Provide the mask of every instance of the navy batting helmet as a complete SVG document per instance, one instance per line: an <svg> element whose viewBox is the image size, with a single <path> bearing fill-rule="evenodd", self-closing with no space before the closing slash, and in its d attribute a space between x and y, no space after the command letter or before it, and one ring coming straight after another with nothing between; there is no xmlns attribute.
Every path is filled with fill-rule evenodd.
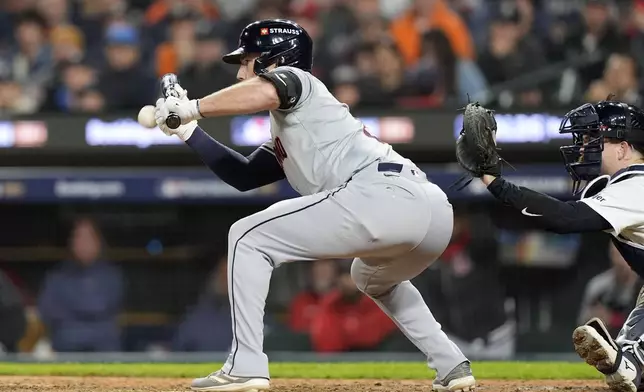
<svg viewBox="0 0 644 392"><path fill-rule="evenodd" d="M605 138L627 142L633 145L640 146L644 144L644 111L636 106L623 102L613 101L609 99L593 104L589 103L582 105L566 114L560 126L560 133L573 135L573 144L560 148L566 167L574 182L574 193L579 189L580 182L592 180L600 174L600 170Z"/></svg>
<svg viewBox="0 0 644 392"><path fill-rule="evenodd" d="M258 21L251 23L242 30L239 40L239 48L223 57L224 62L230 64L240 64L242 55L249 53L255 53L259 54L254 66L254 73L258 75L266 72L267 67L274 64L278 66L285 65L295 67L310 72L312 65L312 40L306 31L296 23L288 20L273 19Z"/></svg>

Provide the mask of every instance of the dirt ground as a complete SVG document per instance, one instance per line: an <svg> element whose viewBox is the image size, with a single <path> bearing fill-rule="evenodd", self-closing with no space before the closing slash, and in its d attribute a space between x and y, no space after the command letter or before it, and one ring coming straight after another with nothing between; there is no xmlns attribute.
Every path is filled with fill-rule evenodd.
<svg viewBox="0 0 644 392"><path fill-rule="evenodd" d="M0 392L27 392L50 391L91 392L166 392L188 391L190 379L132 378L108 377L32 377L8 376L0 378ZM411 381L362 380L357 381L341 380L302 380L285 379L272 381L272 392L336 392L345 391L376 392L403 391L407 392L420 391L426 392L430 390L431 380ZM598 381L530 381L484 380L479 383L477 391L501 392L564 391L595 392L608 390Z"/></svg>

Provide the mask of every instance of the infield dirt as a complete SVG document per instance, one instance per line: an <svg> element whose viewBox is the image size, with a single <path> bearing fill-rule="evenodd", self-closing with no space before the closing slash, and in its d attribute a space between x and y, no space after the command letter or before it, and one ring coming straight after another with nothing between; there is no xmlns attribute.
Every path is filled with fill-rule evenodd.
<svg viewBox="0 0 644 392"><path fill-rule="evenodd" d="M27 392L50 391L91 392L165 392L188 391L189 379L140 378L108 377L64 377L42 376L35 377L17 376L1 376L0 381L0 392ZM418 381L408 380L393 381L389 380L311 380L279 379L272 382L272 392L370 392L401 391L410 392L421 391L426 392L430 391L431 380ZM608 391L600 381L577 380L556 381L482 380L475 391L496 392L569 391L589 392Z"/></svg>

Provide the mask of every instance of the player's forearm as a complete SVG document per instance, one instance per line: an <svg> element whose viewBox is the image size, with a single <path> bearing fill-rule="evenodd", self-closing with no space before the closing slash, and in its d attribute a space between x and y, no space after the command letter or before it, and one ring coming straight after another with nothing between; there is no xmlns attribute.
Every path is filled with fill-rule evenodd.
<svg viewBox="0 0 644 392"><path fill-rule="evenodd" d="M229 87L214 93L199 100L199 111L203 117L214 117L219 116L248 114L277 109L281 104L274 86L270 83L262 79L256 77Z"/></svg>
<svg viewBox="0 0 644 392"><path fill-rule="evenodd" d="M600 215L584 203L578 202L564 202L527 188L517 186L499 177L495 179L488 185L488 189L492 195L500 201L520 211L534 221L535 226L562 234L605 230L611 228L610 224Z"/></svg>
<svg viewBox="0 0 644 392"><path fill-rule="evenodd" d="M198 126L186 142L197 154L204 163L223 181L240 191L245 191L257 188L285 178L283 171L272 154L259 148L247 158L215 140Z"/></svg>

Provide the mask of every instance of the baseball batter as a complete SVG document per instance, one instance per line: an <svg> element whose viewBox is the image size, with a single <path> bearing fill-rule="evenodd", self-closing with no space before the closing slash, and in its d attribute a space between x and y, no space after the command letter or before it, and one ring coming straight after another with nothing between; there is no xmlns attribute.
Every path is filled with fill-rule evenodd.
<svg viewBox="0 0 644 392"><path fill-rule="evenodd" d="M475 385L468 360L446 336L410 280L427 268L444 251L451 237L453 222L452 208L443 191L429 181L418 167L369 134L361 122L352 116L347 106L337 101L322 83L310 73L312 62L312 40L298 24L284 20L263 20L248 25L241 33L238 49L222 58L226 63L239 64L238 84L197 100L188 100L186 92L179 88L180 97L157 100L155 116L158 125L167 135L176 135L187 143L217 176L240 191L253 189L285 178L302 197L279 202L260 212L240 220L230 227L228 245L228 273L233 335L230 355L222 369L191 383L194 391L243 391L269 388L268 358L263 352L263 321L265 302L273 269L287 262L335 258L354 258L351 274L358 288L373 299L411 341L427 356L429 366L438 372L432 388L439 391L470 391ZM269 110L271 123L271 139L246 158L211 138L197 124L197 120L206 117L250 114ZM177 129L169 129L164 122L171 113L178 115L184 124Z"/></svg>
<svg viewBox="0 0 644 392"><path fill-rule="evenodd" d="M569 112L560 126L560 133L572 134L574 144L561 148L566 167L574 181L575 194L582 180L589 182L581 193L580 200L564 202L526 188L516 186L500 177L498 168L484 165L482 178L492 195L504 203L515 208L533 222L535 226L559 233L574 233L602 231L610 234L616 247L630 266L640 277L644 277L644 110L626 103L613 101L609 97L606 101L583 105ZM644 288L639 296L636 306L629 316L617 339L613 340L601 320L596 317L574 330L573 339L575 350L581 358L604 374L611 390L618 392L635 392L642 387L642 371L644 367ZM464 167L479 166L487 155L463 149L457 153ZM482 121L476 123L476 116L485 116L486 111L478 111L464 128L475 126L486 132L479 124L487 124Z"/></svg>

